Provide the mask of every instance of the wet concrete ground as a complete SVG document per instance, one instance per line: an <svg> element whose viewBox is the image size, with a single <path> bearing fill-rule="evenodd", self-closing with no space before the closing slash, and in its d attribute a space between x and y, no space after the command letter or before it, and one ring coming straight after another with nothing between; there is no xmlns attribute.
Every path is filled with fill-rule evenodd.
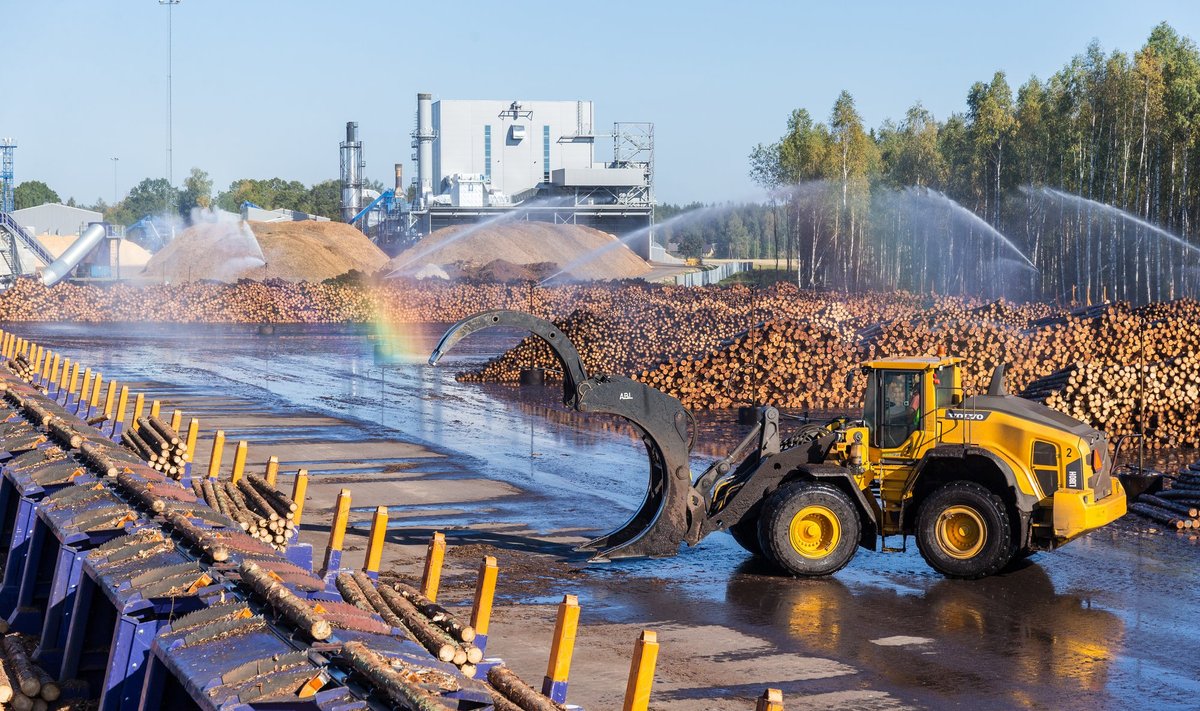
<svg viewBox="0 0 1200 711"><path fill-rule="evenodd" d="M205 445L214 426L251 443L251 463L278 453L286 473L304 465L314 473L304 531L320 552L334 494L345 485L353 490L361 527L373 506L388 505L392 518L387 564L401 574L414 575L430 531L444 530L452 547L446 598L465 602L479 553L495 550L504 571L490 649L536 685L544 670L556 602L563 593L578 593L584 610L572 674L571 701L602 709L619 705L633 640L641 628L657 629L663 645L654 696L657 709L745 709L766 686L782 687L790 707L853 708L1195 708L1200 697L1200 572L1198 543L1188 535L1149 533L1134 520L1120 523L982 582L947 581L926 568L915 550L891 555L862 551L845 571L828 580L791 580L762 569L727 536L719 533L673 559L587 566L571 546L621 523L642 497L646 464L640 445L620 426L586 426L578 416L555 407L558 391L525 392L453 382L455 366L511 344L512 336L477 336L464 342L436 369L417 364L376 367L366 329L338 327L279 328L273 336L258 336L252 327L17 325L12 329L176 404L204 421ZM739 438L738 427L723 417L701 419L701 454L712 457ZM441 329L427 328L413 334L413 353L426 354ZM363 537L350 536L346 560L355 561Z"/></svg>

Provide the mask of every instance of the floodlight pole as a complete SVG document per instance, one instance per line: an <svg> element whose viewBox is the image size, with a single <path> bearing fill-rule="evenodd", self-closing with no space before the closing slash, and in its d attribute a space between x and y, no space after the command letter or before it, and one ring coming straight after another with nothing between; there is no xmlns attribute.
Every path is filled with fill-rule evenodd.
<svg viewBox="0 0 1200 711"><path fill-rule="evenodd" d="M165 5L168 9L168 71L167 76L168 80L167 123L167 174L168 188L166 196L166 213L171 213L173 206L172 192L173 180L173 114L172 78L173 68L173 7L181 2L181 0L157 0L160 6Z"/></svg>

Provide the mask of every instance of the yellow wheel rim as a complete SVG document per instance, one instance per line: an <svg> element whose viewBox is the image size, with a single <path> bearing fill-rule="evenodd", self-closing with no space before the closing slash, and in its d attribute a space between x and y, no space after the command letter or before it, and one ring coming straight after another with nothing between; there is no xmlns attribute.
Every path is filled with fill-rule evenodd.
<svg viewBox="0 0 1200 711"><path fill-rule="evenodd" d="M943 511L938 519L936 531L937 541L943 552L956 559L969 559L977 555L982 549L986 541L987 535L986 525L979 513L975 509L965 506L952 506Z"/></svg>
<svg viewBox="0 0 1200 711"><path fill-rule="evenodd" d="M798 554L808 559L820 559L829 555L837 546L841 536L840 523L836 514L829 508L818 505L811 505L803 508L793 516L789 526L789 536L791 545Z"/></svg>

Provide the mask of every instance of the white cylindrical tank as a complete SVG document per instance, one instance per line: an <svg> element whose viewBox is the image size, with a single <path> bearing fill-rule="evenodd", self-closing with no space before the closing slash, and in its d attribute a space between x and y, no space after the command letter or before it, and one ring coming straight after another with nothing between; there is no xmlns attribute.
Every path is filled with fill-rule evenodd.
<svg viewBox="0 0 1200 711"><path fill-rule="evenodd" d="M417 198L422 204L426 204L428 196L433 192L432 185L433 157L432 153L434 136L432 124L432 95L428 93L417 94L418 110L417 133L418 143L418 191Z"/></svg>

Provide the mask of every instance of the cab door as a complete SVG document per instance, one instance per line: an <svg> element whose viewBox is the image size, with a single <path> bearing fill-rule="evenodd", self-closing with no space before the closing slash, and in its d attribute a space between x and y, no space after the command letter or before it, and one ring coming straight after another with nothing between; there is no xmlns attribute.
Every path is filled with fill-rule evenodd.
<svg viewBox="0 0 1200 711"><path fill-rule="evenodd" d="M881 459L915 459L918 446L923 438L924 418L922 403L924 399L924 372L916 370L884 370L878 372L875 415L876 422L872 430L872 447L880 450Z"/></svg>

